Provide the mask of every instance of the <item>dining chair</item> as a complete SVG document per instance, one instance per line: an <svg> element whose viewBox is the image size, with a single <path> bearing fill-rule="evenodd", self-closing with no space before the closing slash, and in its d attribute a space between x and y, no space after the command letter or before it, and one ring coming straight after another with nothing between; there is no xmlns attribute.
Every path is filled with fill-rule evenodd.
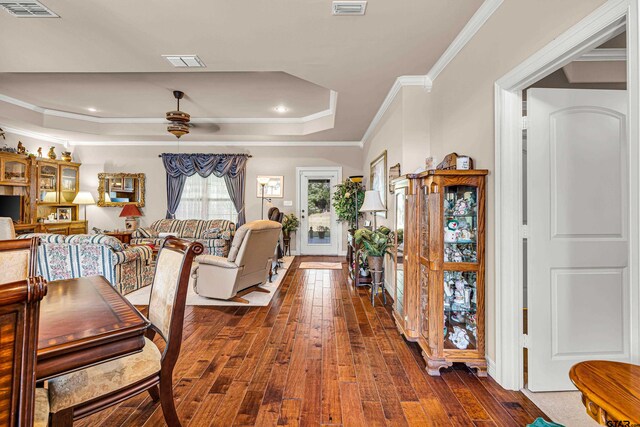
<svg viewBox="0 0 640 427"><path fill-rule="evenodd" d="M166 423L170 426L180 426L173 399L172 373L180 352L186 299L191 265L195 256L204 253L204 246L200 243L171 237L166 239L157 257L155 274L151 289L148 316L151 325L145 336L145 344L142 351L137 353L99 364L51 379L48 384L52 426L70 426L74 421L121 402L144 391L148 391L154 402L160 401ZM157 333L165 343L162 353L153 341Z"/></svg>
<svg viewBox="0 0 640 427"><path fill-rule="evenodd" d="M41 277L35 277L35 256L38 238L27 240L10 240L0 241L0 269L3 273L0 282L0 324L2 325L0 347L0 426L29 426L43 427L47 425L49 412L48 397L44 389L36 389L36 380L35 373L38 335L39 305L46 292L46 281ZM12 260L21 265L14 272L10 272L10 280L6 280L4 267Z"/></svg>

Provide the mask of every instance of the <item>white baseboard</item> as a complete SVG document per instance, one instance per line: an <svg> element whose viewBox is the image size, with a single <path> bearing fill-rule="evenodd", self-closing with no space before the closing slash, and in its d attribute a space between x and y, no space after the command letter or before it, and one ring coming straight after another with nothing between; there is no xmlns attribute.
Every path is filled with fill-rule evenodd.
<svg viewBox="0 0 640 427"><path fill-rule="evenodd" d="M487 357L486 356L487 365L487 369L488 375L495 379L496 377L496 367L495 363L491 358Z"/></svg>

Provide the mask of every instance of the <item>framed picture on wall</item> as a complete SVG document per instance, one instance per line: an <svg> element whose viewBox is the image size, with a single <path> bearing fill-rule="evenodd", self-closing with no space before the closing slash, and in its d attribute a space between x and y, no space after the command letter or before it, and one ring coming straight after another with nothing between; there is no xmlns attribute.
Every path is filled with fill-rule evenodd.
<svg viewBox="0 0 640 427"><path fill-rule="evenodd" d="M72 208L70 207L58 207L56 210L56 214L58 221L71 221L72 219Z"/></svg>
<svg viewBox="0 0 640 427"><path fill-rule="evenodd" d="M385 150L382 154L372 161L370 165L370 190L375 190L379 192L382 201L385 207L387 206L387 151ZM376 215L386 218L387 214L385 210L381 212L376 212Z"/></svg>
<svg viewBox="0 0 640 427"><path fill-rule="evenodd" d="M269 179L267 183L264 187L264 198L283 198L283 176L257 176L257 192L256 194L259 199L262 195L262 186L260 183L264 177Z"/></svg>

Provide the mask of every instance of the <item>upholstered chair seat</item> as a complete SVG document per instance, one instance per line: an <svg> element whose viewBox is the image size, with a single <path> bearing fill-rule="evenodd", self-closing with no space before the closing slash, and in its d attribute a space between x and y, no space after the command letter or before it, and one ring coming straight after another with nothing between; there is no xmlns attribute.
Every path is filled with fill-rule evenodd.
<svg viewBox="0 0 640 427"><path fill-rule="evenodd" d="M260 220L250 222L240 227L235 235L227 258L210 255L202 255L196 258L198 265L193 274L195 292L204 297L219 299L233 299L239 302L249 302L244 299L240 298L238 294L244 291L261 290L258 286L266 282L274 257L274 249L277 245L282 226L278 222L267 220Z"/></svg>
<svg viewBox="0 0 640 427"><path fill-rule="evenodd" d="M49 381L49 397L51 412L57 412L67 408L75 406L120 389L152 375L157 373L161 367L161 355L156 345L146 337L145 344L142 351L134 354L57 377Z"/></svg>
<svg viewBox="0 0 640 427"><path fill-rule="evenodd" d="M47 427L48 424L50 408L48 394L46 389L42 388L36 388L35 396L34 415L34 427Z"/></svg>
<svg viewBox="0 0 640 427"><path fill-rule="evenodd" d="M10 240L15 239L15 231L12 219L7 217L0 217L0 240Z"/></svg>

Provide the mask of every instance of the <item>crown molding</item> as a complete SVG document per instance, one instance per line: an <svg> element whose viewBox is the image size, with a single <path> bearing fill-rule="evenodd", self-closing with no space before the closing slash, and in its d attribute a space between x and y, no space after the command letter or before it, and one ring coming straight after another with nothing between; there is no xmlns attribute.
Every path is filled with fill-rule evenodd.
<svg viewBox="0 0 640 427"><path fill-rule="evenodd" d="M401 76L397 78L388 93L378 111L372 120L360 142L360 146L363 147L369 139L384 115L403 86L422 86L428 91L430 91L432 87L432 81L427 75L419 75L417 76Z"/></svg>
<svg viewBox="0 0 640 427"><path fill-rule="evenodd" d="M585 53L573 61L586 62L611 61L627 61L627 48L598 48Z"/></svg>
<svg viewBox="0 0 640 427"><path fill-rule="evenodd" d="M174 147L178 146L183 147L203 146L210 147L228 147L232 146L251 147L356 147L361 148L361 141L185 141L172 140L148 141L124 141L113 140L109 141L69 141L69 145L74 146L169 146Z"/></svg>
<svg viewBox="0 0 640 427"><path fill-rule="evenodd" d="M95 123L104 124L167 124L166 118L122 117L99 117L83 114L74 113L58 110L44 108L0 93L0 101L18 106L44 115ZM336 110L337 100L337 92L330 89L329 104L328 108L319 112L299 118L192 118L191 123L238 124L303 124L334 115Z"/></svg>
<svg viewBox="0 0 640 427"><path fill-rule="evenodd" d="M1 128L7 133L14 134L31 138L47 142L61 144L66 147L69 145L69 141L67 140L40 133L22 129L16 128L2 124L0 124L0 128Z"/></svg>
<svg viewBox="0 0 640 427"><path fill-rule="evenodd" d="M503 0L485 0L463 28L443 54L433 66L426 75L434 82L438 76L468 43L478 31L487 21L499 7L503 2Z"/></svg>

